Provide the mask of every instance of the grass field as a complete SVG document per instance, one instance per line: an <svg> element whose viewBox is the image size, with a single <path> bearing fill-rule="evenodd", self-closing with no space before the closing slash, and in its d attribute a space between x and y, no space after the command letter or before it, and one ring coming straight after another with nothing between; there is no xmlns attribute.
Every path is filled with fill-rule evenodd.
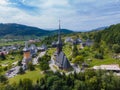
<svg viewBox="0 0 120 90"><path fill-rule="evenodd" d="M63 51L68 58L71 54L72 50L72 46L68 45L66 45L63 47Z"/></svg>
<svg viewBox="0 0 120 90"><path fill-rule="evenodd" d="M7 55L5 60L0 60L0 64L13 64L11 63L15 62L19 60L22 60L22 55L18 54L14 55ZM14 57L14 59L11 58Z"/></svg>
<svg viewBox="0 0 120 90"><path fill-rule="evenodd" d="M104 64L102 65L111 64L119 64L120 62L119 60L115 60L110 58L107 59L99 60L96 59L92 60L91 64L90 62L90 66L96 66L99 65L97 66Z"/></svg>
<svg viewBox="0 0 120 90"><path fill-rule="evenodd" d="M89 52L88 50L88 56L84 57L87 62L89 63L90 67L102 65L103 63L103 65L110 64L119 64L120 66L120 60L119 60L112 58L112 53L111 52L105 53L104 58L105 59L98 59L94 58L95 52ZM91 60L91 62L87 61L90 60Z"/></svg>
<svg viewBox="0 0 120 90"><path fill-rule="evenodd" d="M47 50L47 54L51 55L50 56L54 54L56 50L56 48L50 48Z"/></svg>
<svg viewBox="0 0 120 90"><path fill-rule="evenodd" d="M9 83L11 84L15 82L18 83L20 79L23 80L21 79L27 78L32 80L34 84L35 83L36 83L37 80L44 76L44 74L41 74L41 72L39 68L35 68L37 69L33 71L26 71L26 73L22 75L18 75L14 77L9 79Z"/></svg>
<svg viewBox="0 0 120 90"><path fill-rule="evenodd" d="M71 54L72 49L69 45L65 45L63 48L63 52L65 53L67 57ZM56 49L57 48L49 48L49 51L48 49L47 54L52 55L55 53Z"/></svg>

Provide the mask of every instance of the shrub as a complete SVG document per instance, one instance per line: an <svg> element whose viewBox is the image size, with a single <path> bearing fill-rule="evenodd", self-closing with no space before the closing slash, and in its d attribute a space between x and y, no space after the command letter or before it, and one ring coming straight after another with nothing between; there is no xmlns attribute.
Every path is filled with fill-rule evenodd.
<svg viewBox="0 0 120 90"><path fill-rule="evenodd" d="M104 54L98 53L97 54L96 53L94 57L98 59L103 59L104 58L103 55Z"/></svg>

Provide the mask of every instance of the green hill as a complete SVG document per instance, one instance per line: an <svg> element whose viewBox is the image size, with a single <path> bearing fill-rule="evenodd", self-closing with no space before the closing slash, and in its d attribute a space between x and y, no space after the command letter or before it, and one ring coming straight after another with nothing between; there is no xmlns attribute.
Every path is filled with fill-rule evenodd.
<svg viewBox="0 0 120 90"><path fill-rule="evenodd" d="M34 27L24 25L13 23L9 23L11 24L0 24L0 35L1 37L10 36L8 37L13 36L13 37L16 36L40 36L38 37L42 36L45 36L52 35L57 33L57 30L53 30L49 31L51 30L46 30ZM66 29L63 29L61 30L63 34L64 33L67 34L65 33L70 33L74 32Z"/></svg>
<svg viewBox="0 0 120 90"><path fill-rule="evenodd" d="M100 42L102 40L109 44L120 44L120 24L115 24L117 25L112 25L109 27L101 31L96 31L98 32L94 33L94 37L96 42Z"/></svg>

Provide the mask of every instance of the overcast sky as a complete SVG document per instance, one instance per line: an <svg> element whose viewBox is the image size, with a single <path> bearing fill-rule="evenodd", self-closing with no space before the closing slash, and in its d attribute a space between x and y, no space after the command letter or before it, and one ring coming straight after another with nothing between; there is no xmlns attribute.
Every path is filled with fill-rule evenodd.
<svg viewBox="0 0 120 90"><path fill-rule="evenodd" d="M28 25L37 27L45 29L47 28L51 28L55 29L58 28L58 23L59 17L61 20L61 24L62 28L63 28L80 31L81 30L88 30L100 27L107 26L113 24L120 23L120 0L0 0L0 23L16 23Z"/></svg>

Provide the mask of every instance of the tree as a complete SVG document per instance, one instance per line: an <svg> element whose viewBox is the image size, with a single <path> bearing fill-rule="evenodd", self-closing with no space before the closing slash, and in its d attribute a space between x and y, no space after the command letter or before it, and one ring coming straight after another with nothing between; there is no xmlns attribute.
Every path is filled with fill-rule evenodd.
<svg viewBox="0 0 120 90"><path fill-rule="evenodd" d="M48 63L51 58L49 55L44 55L43 57L39 58L40 65L40 69L44 71L48 70L49 68L49 63Z"/></svg>
<svg viewBox="0 0 120 90"><path fill-rule="evenodd" d="M33 90L32 82L33 81L27 78L25 78L25 80L24 78L22 82L23 86L23 90Z"/></svg>
<svg viewBox="0 0 120 90"><path fill-rule="evenodd" d="M86 80L87 86L88 86L90 90L100 90L102 89L98 87L98 83L97 78L98 77L94 76L88 80Z"/></svg>
<svg viewBox="0 0 120 90"><path fill-rule="evenodd" d="M41 62L40 63L40 69L44 71L48 70L49 69L49 65L48 62L44 61L43 61Z"/></svg>
<svg viewBox="0 0 120 90"><path fill-rule="evenodd" d="M6 82L7 80L7 79L4 75L0 75L0 83Z"/></svg>
<svg viewBox="0 0 120 90"><path fill-rule="evenodd" d="M76 64L82 64L84 61L84 57L82 56L79 56L75 57L75 58L72 62Z"/></svg>
<svg viewBox="0 0 120 90"><path fill-rule="evenodd" d="M100 46L101 45L97 42L94 42L93 46L92 47L93 50L95 50L99 48Z"/></svg>
<svg viewBox="0 0 120 90"><path fill-rule="evenodd" d="M52 86L51 89L52 90L66 90L65 86L64 88L62 87L66 85L65 84L63 80L56 80L58 81L54 81ZM67 89L68 89L68 88L67 87Z"/></svg>
<svg viewBox="0 0 120 90"><path fill-rule="evenodd" d="M74 84L75 82L74 89L75 90L85 90L85 86L84 82L83 82L79 80L75 80Z"/></svg>
<svg viewBox="0 0 120 90"><path fill-rule="evenodd" d="M97 59L103 59L104 57L103 58L103 54L99 53L96 53L94 57Z"/></svg>
<svg viewBox="0 0 120 90"><path fill-rule="evenodd" d="M115 53L120 53L120 45L116 44L114 44L112 48Z"/></svg>
<svg viewBox="0 0 120 90"><path fill-rule="evenodd" d="M35 68L32 62L29 62L28 65L28 69L31 71L35 70Z"/></svg>
<svg viewBox="0 0 120 90"><path fill-rule="evenodd" d="M18 66L22 66L22 61L20 59L18 62Z"/></svg>
<svg viewBox="0 0 120 90"><path fill-rule="evenodd" d="M72 57L76 57L78 54L78 52L77 45L74 45L72 51Z"/></svg>
<svg viewBox="0 0 120 90"><path fill-rule="evenodd" d="M5 60L6 58L4 53L0 53L2 54L0 56L2 60Z"/></svg>
<svg viewBox="0 0 120 90"><path fill-rule="evenodd" d="M52 57L46 54L44 56L39 58L38 61L40 62L45 61L49 62L51 58Z"/></svg>
<svg viewBox="0 0 120 90"><path fill-rule="evenodd" d="M3 68L1 66L0 69L0 73L3 72Z"/></svg>
<svg viewBox="0 0 120 90"><path fill-rule="evenodd" d="M22 67L20 67L19 72L19 74L24 74L25 73Z"/></svg>
<svg viewBox="0 0 120 90"><path fill-rule="evenodd" d="M56 75L52 75L54 76L47 77L46 86L48 88L52 87L54 84L54 82L60 80L60 78Z"/></svg>

